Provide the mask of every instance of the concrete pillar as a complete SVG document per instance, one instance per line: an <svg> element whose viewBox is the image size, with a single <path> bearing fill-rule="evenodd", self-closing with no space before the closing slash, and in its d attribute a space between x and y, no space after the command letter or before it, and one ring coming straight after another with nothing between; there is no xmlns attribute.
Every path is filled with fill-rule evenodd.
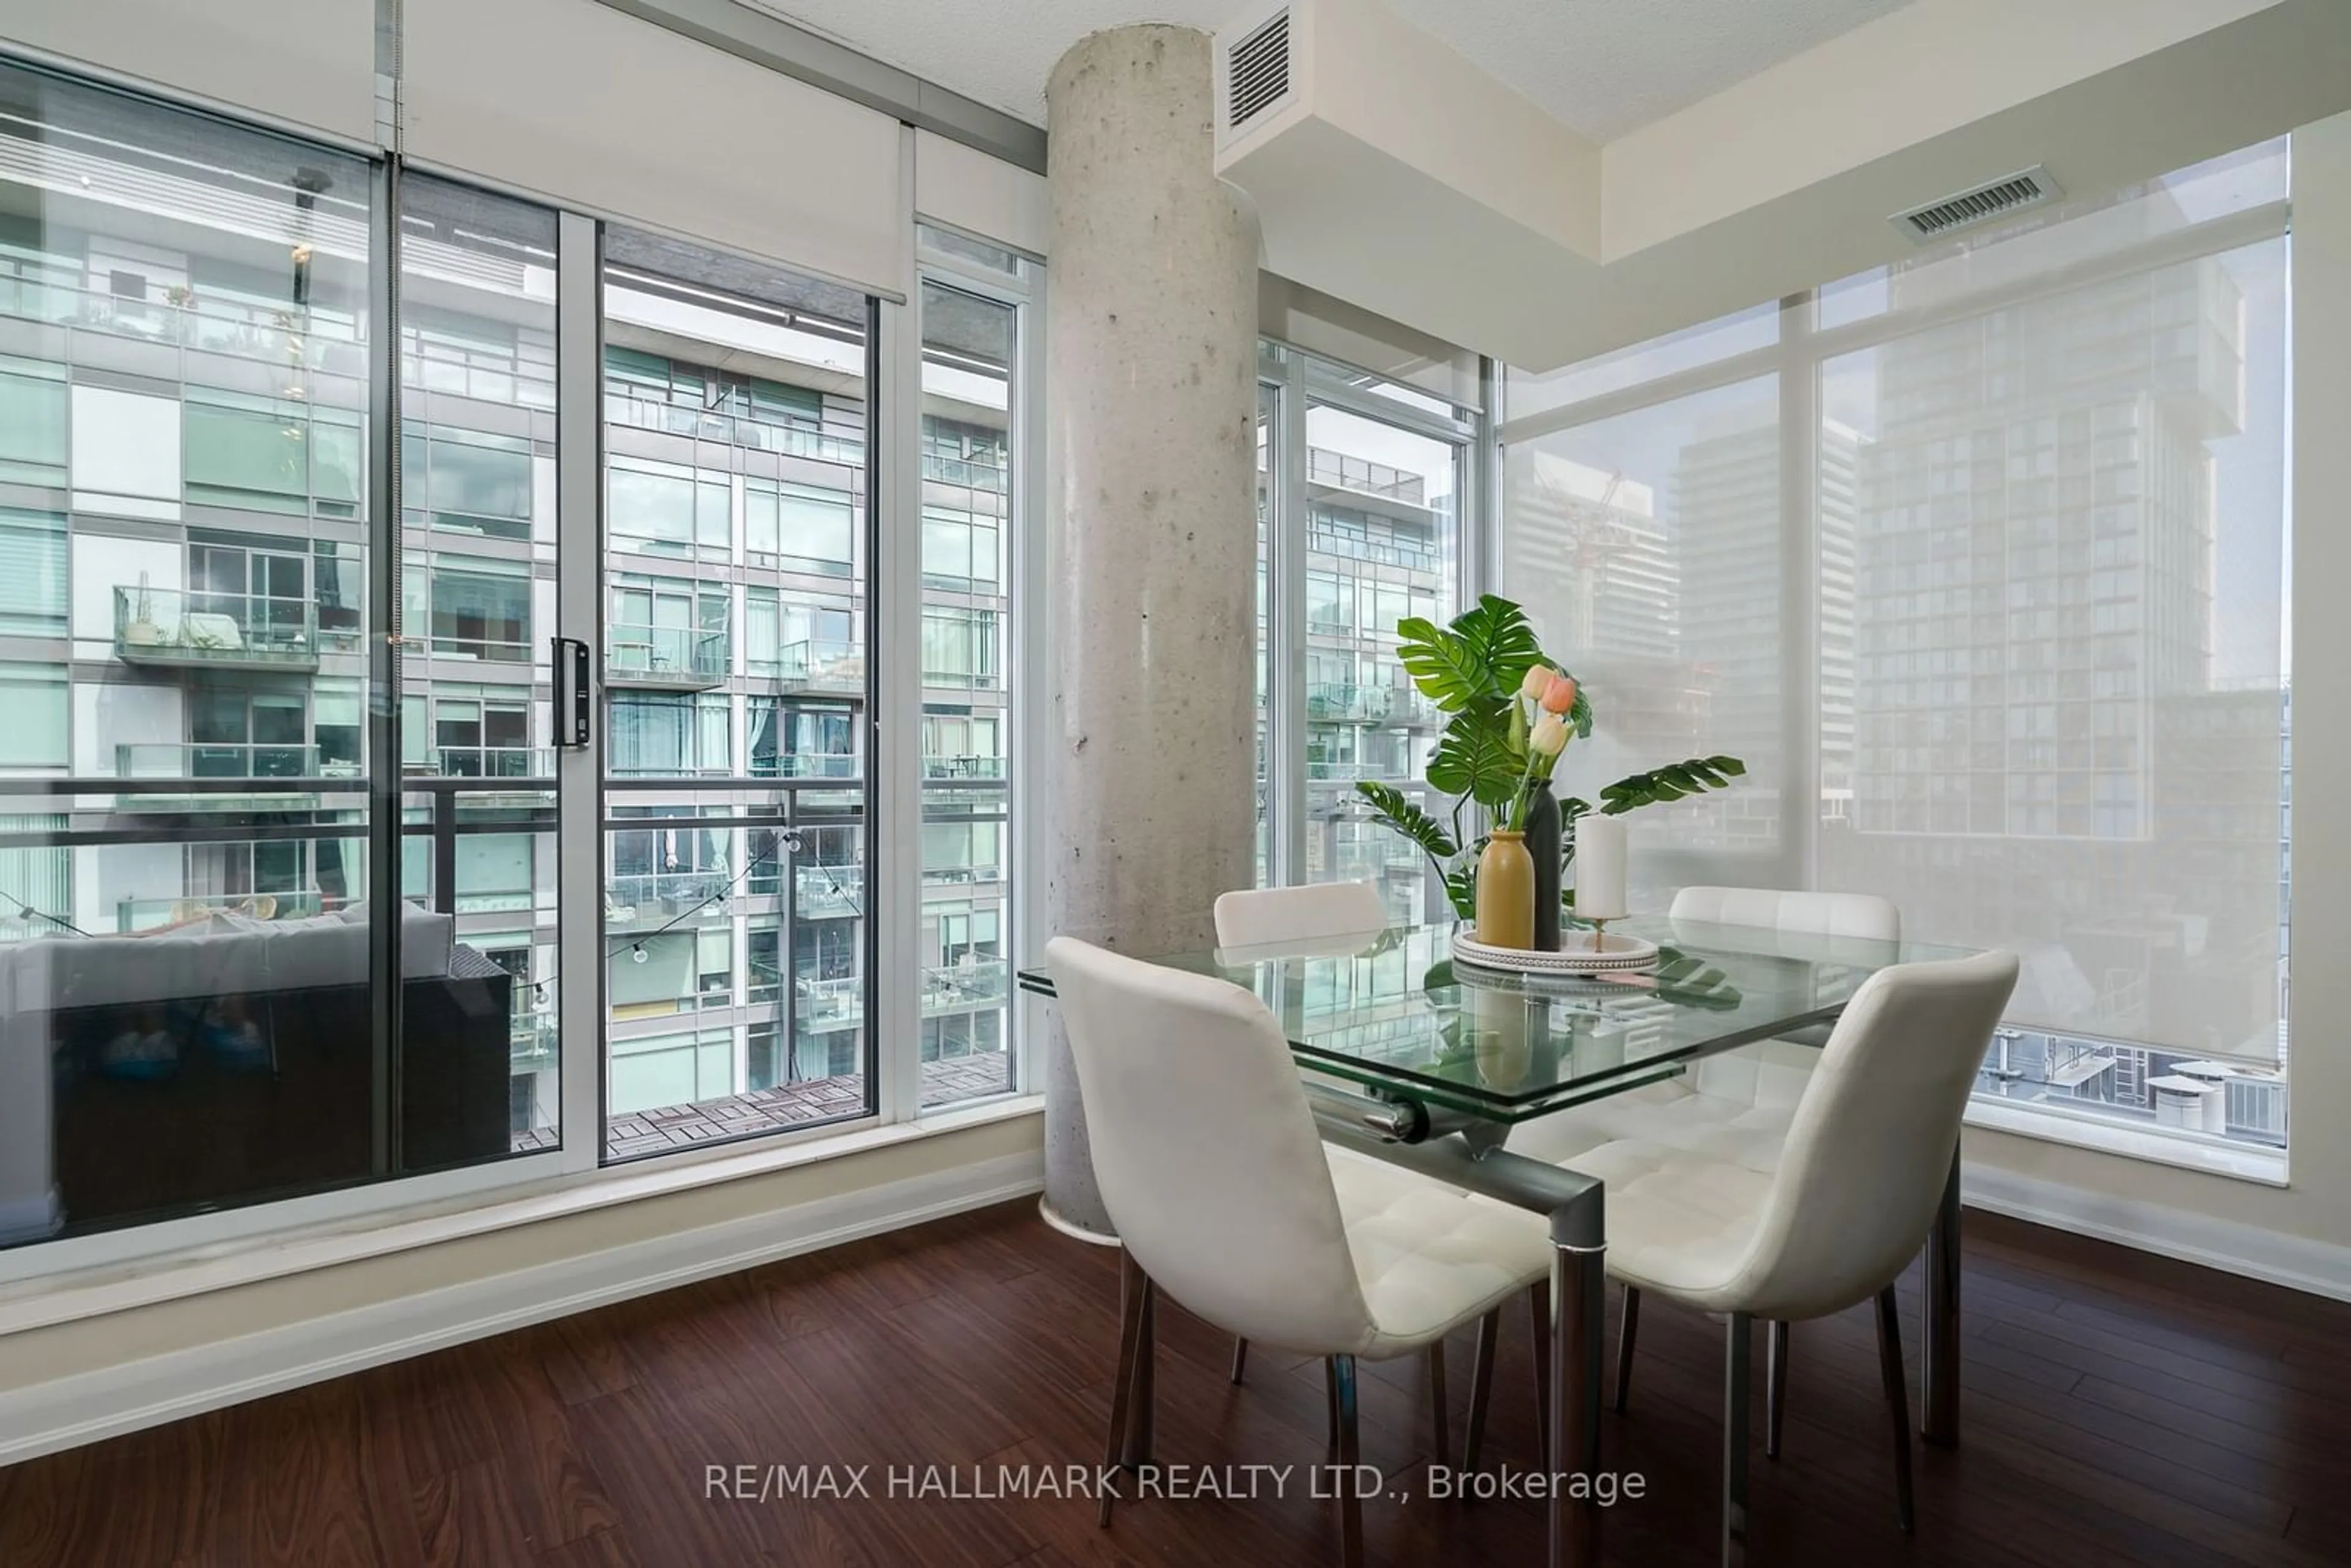
<svg viewBox="0 0 2351 1568"><path fill-rule="evenodd" d="M1048 531L1054 774L1045 905L1047 929L1144 956L1210 946L1214 897L1253 882L1256 282L1259 246L1254 213L1213 174L1211 42L1204 33L1141 24L1091 35L1063 55L1048 82L1052 233L1047 329ZM1106 1238L1068 1044L1056 1018L1047 1059L1046 1215L1065 1228Z"/></svg>

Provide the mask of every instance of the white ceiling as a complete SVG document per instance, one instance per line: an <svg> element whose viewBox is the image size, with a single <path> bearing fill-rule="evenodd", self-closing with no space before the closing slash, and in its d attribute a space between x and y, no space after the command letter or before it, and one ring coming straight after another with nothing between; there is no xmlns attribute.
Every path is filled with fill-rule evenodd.
<svg viewBox="0 0 2351 1568"><path fill-rule="evenodd" d="M1710 96L1733 83L1904 5L1909 0L1386 0L1393 10L1574 129L1604 141ZM743 0L841 41L855 49L1033 123L1045 123L1045 79L1063 50L1088 33L1138 21L1172 22L1212 32L1258 6L1250 0Z"/></svg>

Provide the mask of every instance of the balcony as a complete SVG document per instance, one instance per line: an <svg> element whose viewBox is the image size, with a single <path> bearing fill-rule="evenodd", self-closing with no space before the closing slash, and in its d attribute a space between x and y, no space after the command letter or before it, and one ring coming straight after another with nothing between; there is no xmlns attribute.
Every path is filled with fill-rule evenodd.
<svg viewBox="0 0 2351 1568"><path fill-rule="evenodd" d="M116 932L125 934L184 923L205 914L218 911L260 920L308 918L323 912L321 890L309 888L261 894L208 894L178 898L127 897L116 901Z"/></svg>
<svg viewBox="0 0 2351 1568"><path fill-rule="evenodd" d="M795 910L801 919L825 919L855 917L861 915L863 890L862 867L852 865L805 864L795 868Z"/></svg>
<svg viewBox="0 0 2351 1568"><path fill-rule="evenodd" d="M494 747L442 747L428 760L404 762L402 772L408 776L475 779L553 779L556 770L553 750L545 748Z"/></svg>
<svg viewBox="0 0 2351 1568"><path fill-rule="evenodd" d="M283 779L307 787L280 789L257 788L249 793L147 791L119 796L117 809L123 811L215 812L308 809L319 803L320 779L349 779L350 789L364 789L358 764L342 761L319 762L316 748L303 746L140 743L115 747L114 777L125 779Z"/></svg>
<svg viewBox="0 0 2351 1568"><path fill-rule="evenodd" d="M1426 482L1422 476L1321 448L1309 448L1308 478L1311 484L1402 503L1416 507L1426 507Z"/></svg>
<svg viewBox="0 0 2351 1568"><path fill-rule="evenodd" d="M1402 687L1332 683L1311 683L1306 689L1307 716L1311 722L1390 724L1417 727L1435 723L1434 710L1416 691Z"/></svg>
<svg viewBox="0 0 2351 1568"><path fill-rule="evenodd" d="M861 777L860 758L853 754L821 753L810 752L765 756L754 755L750 766L750 777L758 778L836 779L850 780Z"/></svg>
<svg viewBox="0 0 2351 1568"><path fill-rule="evenodd" d="M1006 472L1000 459L987 460L926 452L923 455L923 474L925 478L974 489L1000 493L1007 489Z"/></svg>
<svg viewBox="0 0 2351 1568"><path fill-rule="evenodd" d="M922 1010L925 1016L983 1010L1002 1005L1009 996L1007 962L999 958L973 960L949 966L925 968L923 973Z"/></svg>
<svg viewBox="0 0 2351 1568"><path fill-rule="evenodd" d="M113 590L115 655L125 663L147 666L198 669L316 672L319 663L317 611L308 600L233 593L185 592L179 590L117 587Z"/></svg>
<svg viewBox="0 0 2351 1568"><path fill-rule="evenodd" d="M731 917L727 901L731 884L725 873L707 872L615 875L606 884L606 920L609 930L617 933L655 930L674 925L684 927L724 923Z"/></svg>
<svg viewBox="0 0 2351 1568"><path fill-rule="evenodd" d="M1007 758L1000 757L926 755L924 758L924 776L926 780L1003 780L1007 776Z"/></svg>
<svg viewBox="0 0 2351 1568"><path fill-rule="evenodd" d="M799 1030L810 1032L825 1032L856 1028L862 1022L863 980L852 976L823 980L804 978L795 981L797 1021Z"/></svg>
<svg viewBox="0 0 2351 1568"><path fill-rule="evenodd" d="M729 672L726 632L615 623L609 628L605 678L611 685L674 691L702 691L722 685Z"/></svg>
<svg viewBox="0 0 2351 1568"><path fill-rule="evenodd" d="M787 690L845 695L862 695L865 688L865 661L861 648L854 643L827 640L803 640L779 647L776 659L776 680Z"/></svg>

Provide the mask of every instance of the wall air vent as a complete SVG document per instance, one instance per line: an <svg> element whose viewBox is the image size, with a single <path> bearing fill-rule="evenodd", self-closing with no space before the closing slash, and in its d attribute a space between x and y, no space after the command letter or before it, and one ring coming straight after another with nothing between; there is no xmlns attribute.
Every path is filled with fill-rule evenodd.
<svg viewBox="0 0 2351 1568"><path fill-rule="evenodd" d="M1290 93L1291 82L1291 37L1290 11L1286 6L1241 37L1227 51L1227 131L1236 131L1282 101Z"/></svg>
<svg viewBox="0 0 2351 1568"><path fill-rule="evenodd" d="M1939 238L1954 231L2057 199L2064 193L2043 166L2035 166L1971 190L1895 215L1890 221L1915 242L1923 243Z"/></svg>

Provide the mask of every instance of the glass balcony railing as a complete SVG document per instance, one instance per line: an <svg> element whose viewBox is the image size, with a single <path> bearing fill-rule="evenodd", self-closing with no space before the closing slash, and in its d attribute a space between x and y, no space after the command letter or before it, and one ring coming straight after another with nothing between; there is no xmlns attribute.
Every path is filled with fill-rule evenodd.
<svg viewBox="0 0 2351 1568"><path fill-rule="evenodd" d="M810 1030L831 1030L855 1027L862 1021L863 981L853 976L824 980L803 978L795 981L796 1005L799 1027Z"/></svg>
<svg viewBox="0 0 2351 1568"><path fill-rule="evenodd" d="M615 930L632 930L671 924L711 924L729 920L728 896L731 880L721 872L704 872L614 875L606 882L607 925Z"/></svg>
<svg viewBox="0 0 2351 1568"><path fill-rule="evenodd" d="M775 676L781 685L792 689L862 695L865 683L865 662L861 647L846 642L810 639L786 644L778 650Z"/></svg>
<svg viewBox="0 0 2351 1568"><path fill-rule="evenodd" d="M1000 457L988 459L925 452L923 456L923 472L925 478L999 493L1007 490L1006 471Z"/></svg>
<svg viewBox="0 0 2351 1568"><path fill-rule="evenodd" d="M852 466L862 466L865 443L801 424L638 396L608 389L604 414L611 423Z"/></svg>
<svg viewBox="0 0 2351 1568"><path fill-rule="evenodd" d="M487 747L444 747L436 748L430 759L403 763L403 772L414 776L461 778L552 779L557 769L552 750L545 748Z"/></svg>
<svg viewBox="0 0 2351 1568"><path fill-rule="evenodd" d="M718 685L727 677L728 643L726 632L613 622L608 629L606 676L613 684L678 690L704 690Z"/></svg>
<svg viewBox="0 0 2351 1568"><path fill-rule="evenodd" d="M795 867L795 910L802 919L854 917L862 913L863 892L862 868L859 866L835 866L817 864Z"/></svg>
<svg viewBox="0 0 2351 1568"><path fill-rule="evenodd" d="M1435 709L1416 691L1400 687L1335 683L1309 683L1305 703L1310 722L1424 725L1435 722Z"/></svg>
<svg viewBox="0 0 2351 1568"><path fill-rule="evenodd" d="M173 589L117 587L113 590L115 656L127 663L176 667L316 670L319 664L319 632L316 609L307 599L246 594L184 591Z"/></svg>
<svg viewBox="0 0 2351 1568"><path fill-rule="evenodd" d="M360 778L357 762L320 762L316 747L297 745L173 743L135 743L116 746L114 775L123 779L275 779Z"/></svg>
<svg viewBox="0 0 2351 1568"><path fill-rule="evenodd" d="M309 918L323 913L322 892L315 887L258 894L205 894L172 899L147 897L126 897L116 901L116 932L128 933L183 924L216 911L261 920Z"/></svg>
<svg viewBox="0 0 2351 1568"><path fill-rule="evenodd" d="M1324 449L1309 448L1309 482L1397 501L1416 507L1426 507L1426 479L1421 476Z"/></svg>
<svg viewBox="0 0 2351 1568"><path fill-rule="evenodd" d="M861 775L861 759L853 754L819 753L799 753L763 756L755 753L750 761L750 777L760 778L853 779Z"/></svg>
<svg viewBox="0 0 2351 1568"><path fill-rule="evenodd" d="M923 868L922 879L927 884L954 884L992 883L1003 880L1003 869L994 864L956 866L943 865L935 866L927 865Z"/></svg>
<svg viewBox="0 0 2351 1568"><path fill-rule="evenodd" d="M924 772L925 779L939 780L967 779L1000 780L1007 777L1008 759L1001 757L926 755L924 758Z"/></svg>
<svg viewBox="0 0 2351 1568"><path fill-rule="evenodd" d="M186 287L169 291L164 298L131 298L57 279L9 275L0 278L0 313L157 343L354 376L365 373L365 345L355 319L293 306L282 307L214 298Z"/></svg>
<svg viewBox="0 0 2351 1568"><path fill-rule="evenodd" d="M976 1010L1002 1004L1009 996L1008 966L1003 959L976 959L923 970L923 1010L927 1014Z"/></svg>

